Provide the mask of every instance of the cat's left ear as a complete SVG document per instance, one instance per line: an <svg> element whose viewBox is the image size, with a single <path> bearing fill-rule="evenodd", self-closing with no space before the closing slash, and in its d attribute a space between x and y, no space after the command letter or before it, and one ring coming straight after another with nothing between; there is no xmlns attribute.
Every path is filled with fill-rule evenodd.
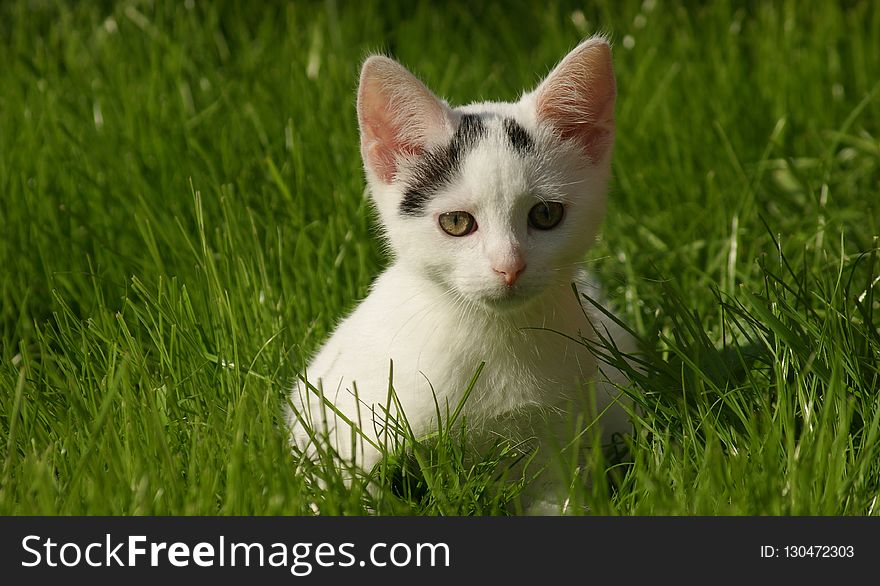
<svg viewBox="0 0 880 586"><path fill-rule="evenodd" d="M616 96L616 87L609 44L604 38L595 37L585 41L573 50L556 66L535 91L535 108L537 119L550 125L563 140L572 140L579 144L593 163L600 161L608 154L613 144L615 128L614 111Z"/></svg>
<svg viewBox="0 0 880 586"><path fill-rule="evenodd" d="M372 56L365 61L361 73L357 106L361 138L361 150L365 165L382 182L389 184L394 180L401 160L421 154L430 143L438 141L449 133L450 126L447 106L401 64L385 56Z"/></svg>

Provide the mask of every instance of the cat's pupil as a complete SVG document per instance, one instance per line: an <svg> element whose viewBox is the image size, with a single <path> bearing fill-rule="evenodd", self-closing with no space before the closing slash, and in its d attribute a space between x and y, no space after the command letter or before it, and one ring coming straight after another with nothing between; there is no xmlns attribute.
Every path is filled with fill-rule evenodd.
<svg viewBox="0 0 880 586"><path fill-rule="evenodd" d="M564 214L564 205L558 202L541 202L532 207L528 215L529 223L532 227L541 230L548 230L553 228L561 222Z"/></svg>
<svg viewBox="0 0 880 586"><path fill-rule="evenodd" d="M447 234L457 237L465 236L473 232L476 228L476 220L470 213L462 211L454 211L441 214L439 217L439 225Z"/></svg>

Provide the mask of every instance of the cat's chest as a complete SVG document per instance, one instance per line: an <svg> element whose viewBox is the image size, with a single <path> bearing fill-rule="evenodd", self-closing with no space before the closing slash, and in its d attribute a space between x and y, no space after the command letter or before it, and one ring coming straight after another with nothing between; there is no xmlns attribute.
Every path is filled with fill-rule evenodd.
<svg viewBox="0 0 880 586"><path fill-rule="evenodd" d="M577 337L588 330L588 323L570 290L558 299L544 299L527 313L500 315L461 305L443 294L423 289L396 276L393 271L380 277L369 297L340 326L310 366L309 375L323 381L324 390L343 402L354 395L355 384L360 403L377 404L386 402L390 377L402 405L408 413L429 416L436 412L436 406L455 408L482 366L465 408L472 415L491 417L527 406L561 404L579 393L596 374L596 361Z"/></svg>
<svg viewBox="0 0 880 586"><path fill-rule="evenodd" d="M460 398L482 365L468 404L468 411L491 415L528 405L554 403L577 392L577 388L595 375L596 363L584 346L576 341L580 329L579 316L568 316L568 320L546 320L538 312L532 320L513 322L500 318L468 316L446 319L440 314L428 322L413 318L395 334L386 352L395 362L396 380L420 394L434 393L454 403Z"/></svg>

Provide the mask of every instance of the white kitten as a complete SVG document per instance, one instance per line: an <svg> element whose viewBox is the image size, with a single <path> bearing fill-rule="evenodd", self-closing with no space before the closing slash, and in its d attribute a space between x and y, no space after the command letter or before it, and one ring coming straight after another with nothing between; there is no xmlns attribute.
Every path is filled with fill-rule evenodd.
<svg viewBox="0 0 880 586"><path fill-rule="evenodd" d="M630 426L614 383L623 383L622 374L604 365L602 378L595 357L582 345L565 338L610 333L621 350L632 351L632 341L615 323L581 305L570 284L597 299L598 289L579 266L593 242L604 214L614 135L615 84L609 46L603 38L591 38L572 50L537 88L514 103L480 103L452 109L397 62L382 56L369 57L362 67L357 105L363 158L370 190L395 261L374 283L368 297L339 326L308 367L307 378L334 408L323 407L321 397L301 383L293 390L289 417L294 443L309 452L310 431L327 435L340 456L370 468L380 453L363 438L355 439L345 419L356 422L371 441L383 444L384 410L389 403L389 361L393 361L393 386L407 421L418 436L438 429L436 399L442 415L454 411L480 363L486 364L463 410L470 427L515 438L538 438L546 462L555 447L571 439L571 423L578 414L586 427L605 409L600 424L605 438ZM537 489L545 501L558 503L561 495L548 475Z"/></svg>

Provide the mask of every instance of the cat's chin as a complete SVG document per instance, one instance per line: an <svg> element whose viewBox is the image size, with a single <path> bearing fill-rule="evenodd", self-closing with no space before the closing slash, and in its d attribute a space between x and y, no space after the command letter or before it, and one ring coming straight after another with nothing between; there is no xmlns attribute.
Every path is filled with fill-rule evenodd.
<svg viewBox="0 0 880 586"><path fill-rule="evenodd" d="M510 297L484 299L481 304L489 310L499 313L507 313L521 310L530 304L532 299L528 297L514 296L508 296Z"/></svg>
<svg viewBox="0 0 880 586"><path fill-rule="evenodd" d="M502 290L494 294L479 296L476 300L479 304L488 310L500 313L504 313L521 310L526 307L532 304L538 296L519 288L515 287Z"/></svg>

